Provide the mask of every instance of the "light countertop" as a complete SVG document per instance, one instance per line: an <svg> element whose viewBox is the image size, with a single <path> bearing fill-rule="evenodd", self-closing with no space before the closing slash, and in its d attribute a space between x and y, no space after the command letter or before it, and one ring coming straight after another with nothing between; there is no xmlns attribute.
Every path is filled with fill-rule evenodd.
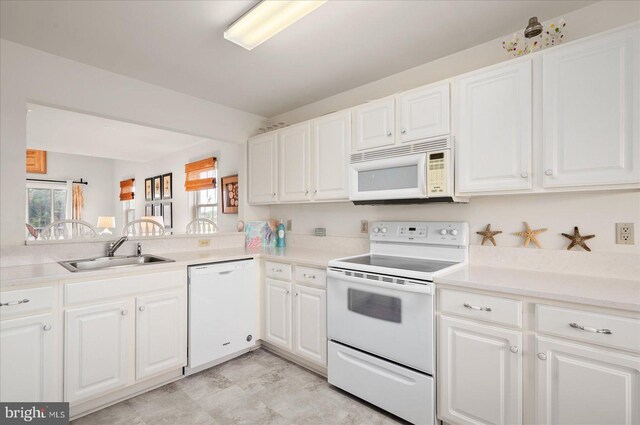
<svg viewBox="0 0 640 425"><path fill-rule="evenodd" d="M357 252L340 252L299 248L266 248L253 250L240 247L239 248L217 249L168 253L152 253L159 256L174 260L174 262L140 266L77 272L71 272L55 262L30 265L0 267L0 289L16 289L21 286L28 286L67 280L86 280L92 278L106 278L126 274L155 271L198 264L202 264L252 258L263 258L274 261L279 260L302 265L321 268L326 268L329 260L342 257L358 254Z"/></svg>
<svg viewBox="0 0 640 425"><path fill-rule="evenodd" d="M640 281L615 279L515 269L478 266L473 265L463 268L435 278L436 284L444 284L467 288L499 292L509 294L540 298L633 311L640 311Z"/></svg>

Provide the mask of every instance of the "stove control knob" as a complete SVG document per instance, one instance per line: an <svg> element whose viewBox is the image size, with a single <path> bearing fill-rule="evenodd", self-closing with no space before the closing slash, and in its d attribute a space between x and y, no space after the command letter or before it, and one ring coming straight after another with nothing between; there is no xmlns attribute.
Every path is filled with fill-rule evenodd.
<svg viewBox="0 0 640 425"><path fill-rule="evenodd" d="M382 227L381 230L382 233L387 233L387 229L386 227Z"/></svg>
<svg viewBox="0 0 640 425"><path fill-rule="evenodd" d="M446 229L442 229L441 231L440 229L440 234L444 236L445 235L447 235L447 231Z"/></svg>
<svg viewBox="0 0 640 425"><path fill-rule="evenodd" d="M454 236L458 235L458 230L454 229L450 231L450 234Z"/></svg>
<svg viewBox="0 0 640 425"><path fill-rule="evenodd" d="M380 229L377 227L376 226L373 230L374 233L379 233Z"/></svg>

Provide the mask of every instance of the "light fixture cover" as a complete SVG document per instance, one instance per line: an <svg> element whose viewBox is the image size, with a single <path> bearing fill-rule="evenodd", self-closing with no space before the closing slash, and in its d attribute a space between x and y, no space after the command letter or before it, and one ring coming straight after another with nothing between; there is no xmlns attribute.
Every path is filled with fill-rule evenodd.
<svg viewBox="0 0 640 425"><path fill-rule="evenodd" d="M98 217L97 226L95 227L102 228L115 228L115 217L105 216L100 216Z"/></svg>
<svg viewBox="0 0 640 425"><path fill-rule="evenodd" d="M328 0L300 0L296 1L272 0L263 0L232 24L224 33L224 38L243 47L248 50L251 50L319 7L324 4Z"/></svg>
<svg viewBox="0 0 640 425"><path fill-rule="evenodd" d="M542 33L543 29L543 28L539 21L537 17L533 17L529 19L529 21L528 25L525 29L524 32L525 38L531 38L536 36Z"/></svg>

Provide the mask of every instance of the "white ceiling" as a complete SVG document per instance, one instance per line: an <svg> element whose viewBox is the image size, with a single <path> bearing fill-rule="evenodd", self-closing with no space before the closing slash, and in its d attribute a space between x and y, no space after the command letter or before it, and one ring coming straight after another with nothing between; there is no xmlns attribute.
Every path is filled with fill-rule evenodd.
<svg viewBox="0 0 640 425"><path fill-rule="evenodd" d="M125 122L29 103L27 115L27 148L37 149L63 153L141 162L151 161L205 141L203 138Z"/></svg>
<svg viewBox="0 0 640 425"><path fill-rule="evenodd" d="M268 117L278 114L510 33L526 26L529 17L534 15L543 21L588 5L593 1L409 1L401 0L383 1L330 1L251 52L223 39L223 30L256 2L243 0L217 1L2 1L0 7L0 37L34 48L238 109Z"/></svg>

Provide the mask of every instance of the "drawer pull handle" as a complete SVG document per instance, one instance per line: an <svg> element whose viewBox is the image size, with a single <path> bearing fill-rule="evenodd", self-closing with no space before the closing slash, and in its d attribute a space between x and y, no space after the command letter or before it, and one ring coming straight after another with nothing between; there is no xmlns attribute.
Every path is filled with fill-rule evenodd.
<svg viewBox="0 0 640 425"><path fill-rule="evenodd" d="M573 328L578 329L585 331L610 335L612 334L612 331L608 329L604 328L600 329L589 327L581 326L574 322L570 323L569 322L569 326Z"/></svg>
<svg viewBox="0 0 640 425"><path fill-rule="evenodd" d="M315 275L305 274L307 273L303 274L303 277L309 279L316 279L316 276Z"/></svg>
<svg viewBox="0 0 640 425"><path fill-rule="evenodd" d="M475 306L467 303L463 303L464 307L474 310L479 311L483 311L490 312L493 310L489 307L485 307Z"/></svg>
<svg viewBox="0 0 640 425"><path fill-rule="evenodd" d="M282 273L284 271L281 269L272 268L272 272L278 273Z"/></svg>
<svg viewBox="0 0 640 425"><path fill-rule="evenodd" d="M43 330L46 331L48 331L52 329L52 326L50 324L46 324L43 326Z"/></svg>
<svg viewBox="0 0 640 425"><path fill-rule="evenodd" d="M517 346L512 346L514 345L510 346L510 351L513 353L518 353L519 350Z"/></svg>
<svg viewBox="0 0 640 425"><path fill-rule="evenodd" d="M537 357L541 360L545 360L547 359L547 355L544 353L541 352L537 354Z"/></svg>
<svg viewBox="0 0 640 425"><path fill-rule="evenodd" d="M6 302L4 303L0 303L0 306L10 306L28 303L30 300L25 298L25 299L13 301Z"/></svg>

